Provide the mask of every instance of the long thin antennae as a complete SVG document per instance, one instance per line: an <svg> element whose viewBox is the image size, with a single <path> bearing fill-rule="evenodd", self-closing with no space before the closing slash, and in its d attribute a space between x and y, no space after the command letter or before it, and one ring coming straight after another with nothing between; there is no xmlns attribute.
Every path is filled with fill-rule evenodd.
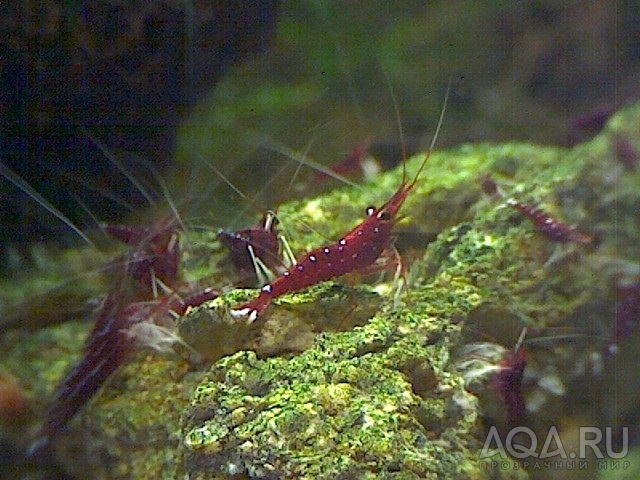
<svg viewBox="0 0 640 480"><path fill-rule="evenodd" d="M112 201L116 205L118 205L129 211L134 211L135 209L134 205L126 201L117 195L111 193L83 179L64 172L60 175L62 179L67 180L71 183L77 184L90 191L98 193L101 197Z"/></svg>
<svg viewBox="0 0 640 480"><path fill-rule="evenodd" d="M527 327L524 327L521 332L519 336L515 346L514 351L516 351L520 348L523 343L526 336L528 330Z"/></svg>
<svg viewBox="0 0 640 480"><path fill-rule="evenodd" d="M451 86L451 80L448 81L447 88L443 104L440 114L438 122L425 159L422 163L413 181L412 185L416 183L418 178L425 166L434 148L440 132L443 122L449 97Z"/></svg>
<svg viewBox="0 0 640 480"><path fill-rule="evenodd" d="M102 229L102 227L101 223L98 219L93 213L84 201L81 200L78 196L73 193L71 193L72 198L74 199L97 226Z"/></svg>
<svg viewBox="0 0 640 480"><path fill-rule="evenodd" d="M335 28L331 28L334 22L328 14L326 6L322 1L317 0L313 2L316 12L321 18L321 25L324 27L329 38L338 63L339 70L346 82L348 87L348 92L351 102L351 104L355 111L360 127L364 130L366 116L364 113L362 103L357 94L356 82L346 54L345 53L345 48L342 47Z"/></svg>
<svg viewBox="0 0 640 480"><path fill-rule="evenodd" d="M250 198L238 188L235 184L210 162L206 162L206 165L218 175L230 188L242 198L251 204L258 212L262 212L262 209Z"/></svg>
<svg viewBox="0 0 640 480"><path fill-rule="evenodd" d="M254 132L254 145L260 147L279 153L288 158L294 159L311 168L352 187L362 190L361 186L351 181L345 177L336 173L330 169L316 162L310 158L295 151L265 134Z"/></svg>
<svg viewBox="0 0 640 480"><path fill-rule="evenodd" d="M406 148L403 127L402 129L402 124L400 111L396 96L391 82L389 77L387 71L383 69L385 80L390 93L394 110L398 130L399 138L401 144L403 164L403 179L406 172L404 169L406 157Z"/></svg>
<svg viewBox="0 0 640 480"><path fill-rule="evenodd" d="M93 242L64 214L39 194L36 190L17 174L3 163L0 160L0 174L8 180L15 186L24 192L51 214L62 222L81 238L89 245L94 246Z"/></svg>
<svg viewBox="0 0 640 480"><path fill-rule="evenodd" d="M167 202L176 220L182 229L186 231L186 228L183 220L179 212L176 204L172 197L166 184L159 173L150 165L150 170L153 175L155 180L161 188L163 195Z"/></svg>
<svg viewBox="0 0 640 480"><path fill-rule="evenodd" d="M299 174L303 164L302 162L297 162L296 168L292 176L287 189L287 193L290 192L294 184L295 180ZM313 143L313 136L307 143L304 151L301 156L301 158L306 158L310 150Z"/></svg>
<svg viewBox="0 0 640 480"><path fill-rule="evenodd" d="M429 148L430 152L435 146L435 144L439 135L440 130L442 126L445 113L446 110L451 88L451 80L448 81L447 87L443 104L440 114L437 126Z"/></svg>
<svg viewBox="0 0 640 480"><path fill-rule="evenodd" d="M155 202L150 194L128 169L124 165L121 161L118 160L112 152L108 149L106 145L93 135L91 133L86 127L82 126L80 128L83 134L93 142L103 154L142 194L151 206L155 206Z"/></svg>

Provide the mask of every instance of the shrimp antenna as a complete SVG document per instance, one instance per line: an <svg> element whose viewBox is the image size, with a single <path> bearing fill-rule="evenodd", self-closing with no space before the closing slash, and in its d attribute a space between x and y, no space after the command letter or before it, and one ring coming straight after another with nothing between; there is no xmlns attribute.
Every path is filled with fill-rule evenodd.
<svg viewBox="0 0 640 480"><path fill-rule="evenodd" d="M96 225L99 229L103 230L102 224L98 219L93 213L86 203L78 196L72 192L70 194L72 197L84 211L88 216Z"/></svg>
<svg viewBox="0 0 640 480"><path fill-rule="evenodd" d="M514 351L518 351L520 347L521 347L523 343L528 330L528 328L524 327L521 332L514 348Z"/></svg>
<svg viewBox="0 0 640 480"><path fill-rule="evenodd" d="M395 93L387 71L383 69L383 72L391 97L397 124L399 138L401 145L403 165L403 179L406 178L406 148L404 135L404 131L402 125L401 116L399 107Z"/></svg>
<svg viewBox="0 0 640 480"><path fill-rule="evenodd" d="M16 173L0 161L0 175L4 176L9 181L16 187L21 190L35 201L47 211L62 222L81 238L90 246L95 246L93 242L63 213L48 201L40 194L28 183Z"/></svg>
<svg viewBox="0 0 640 480"><path fill-rule="evenodd" d="M451 80L449 80L447 84L447 89L446 89L444 101L441 110L438 122L434 135L430 144L429 151L433 150L441 129L443 123L445 112L446 110L451 89Z"/></svg>
<svg viewBox="0 0 640 480"><path fill-rule="evenodd" d="M147 190L124 165L107 147L107 146L96 137L85 127L81 125L80 130L103 154L129 181L133 185L139 190L148 202L151 207L155 206L155 202L151 194Z"/></svg>
<svg viewBox="0 0 640 480"><path fill-rule="evenodd" d="M303 163L302 161L298 161L294 172L292 176L288 186L287 193L289 193L293 187L295 180L299 174L302 167ZM306 159L309 152L313 143L313 136L312 136L305 147L304 151L300 157L302 159Z"/></svg>
<svg viewBox="0 0 640 480"><path fill-rule="evenodd" d="M217 168L210 162L206 162L206 165L212 170L237 194L242 198L252 205L258 212L262 212L264 210L259 207L254 200L249 197L243 192L226 176Z"/></svg>
<svg viewBox="0 0 640 480"><path fill-rule="evenodd" d="M326 6L321 0L315 0L313 3L318 16L320 17L321 25L325 28L335 54L333 58L337 59L339 71L346 82L351 103L355 110L357 119L362 130L366 125L366 117L364 113L361 99L357 96L356 82L354 78L353 69L349 64L348 58L338 36L335 28L329 28L333 25L333 21L328 14Z"/></svg>
<svg viewBox="0 0 640 480"><path fill-rule="evenodd" d="M434 148L438 138L443 122L447 106L451 88L451 79L448 82L444 100L440 113L437 125L432 139L425 159L420 166L418 170L412 183L414 186L419 176L424 168Z"/></svg>
<svg viewBox="0 0 640 480"><path fill-rule="evenodd" d="M362 190L362 187L343 176L334 172L329 168L309 158L306 154L302 155L280 142L265 134L254 132L254 136L253 145L270 150L280 154L288 158L296 160L302 164L310 167L315 170L352 187Z"/></svg>
<svg viewBox="0 0 640 480"><path fill-rule="evenodd" d="M154 167L151 164L149 167L152 174L155 180L159 186L165 199L177 222L183 230L187 231L186 230L185 224L178 210L177 205L172 196L167 186L162 177Z"/></svg>

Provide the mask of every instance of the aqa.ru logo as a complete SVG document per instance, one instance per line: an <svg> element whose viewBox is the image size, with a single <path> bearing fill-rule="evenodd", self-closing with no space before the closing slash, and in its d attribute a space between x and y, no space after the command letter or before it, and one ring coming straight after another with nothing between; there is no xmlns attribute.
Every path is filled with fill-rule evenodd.
<svg viewBox="0 0 640 480"><path fill-rule="evenodd" d="M586 426L579 428L579 452L571 451L568 454L554 425L550 428L540 450L538 451L539 442L536 433L528 427L517 427L510 430L503 443L496 427L492 426L487 436L480 454L481 459L489 458L499 454L503 459L507 459L507 453L515 459L524 459L533 458L544 459L554 457L564 459L580 459L595 458L587 455L587 448L590 448L596 459L605 459L600 445L603 439L602 428ZM628 427L622 427L622 443L620 451L614 452L612 445L612 427L605 427L604 444L606 458L617 459L625 457L628 452ZM494 444L495 448L489 450Z"/></svg>

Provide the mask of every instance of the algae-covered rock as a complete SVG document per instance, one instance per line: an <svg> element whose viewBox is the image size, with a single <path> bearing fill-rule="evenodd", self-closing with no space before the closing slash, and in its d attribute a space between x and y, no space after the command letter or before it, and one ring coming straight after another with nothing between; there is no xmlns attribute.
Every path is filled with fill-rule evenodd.
<svg viewBox="0 0 640 480"><path fill-rule="evenodd" d="M552 424L567 442L575 433L575 425L612 426L618 434L622 425L638 429L636 406L640 390L634 373L638 334L632 317L615 331L616 309L630 288L640 281L637 240L640 229L640 171L628 153L640 151L640 104L620 112L594 141L566 149L524 144L468 145L432 154L395 227L398 245L405 260L407 288L399 292L385 264L373 279L352 276L279 298L251 326L229 315L229 310L257 293L252 290L234 290L191 311L178 321L180 333L202 358L190 368L182 358L140 354L119 371L60 437L59 461L75 472L80 458L91 458L91 478L310 478L526 478L527 472L507 459L493 470L480 460L487 426L497 425L502 433L515 421L491 377L526 327L527 362L521 387L526 409L518 420L543 436ZM365 206L383 204L401 184L402 170L382 175L359 189L342 188L318 198L281 205L278 214L295 252L302 252L339 238L362 219ZM23 374L39 362L38 345L52 339L43 334L24 337L30 348L18 348L5 336L1 367L23 383L27 391L51 392L53 379ZM201 244L214 241L191 231L183 237L185 277L213 284L226 276L212 269L218 262L200 258ZM538 207L552 218L584 233L584 243L556 242L510 203L508 199ZM489 175L498 186L503 196L484 194L480 182ZM408 176L414 175L424 156L408 160ZM557 470L536 473L538 479L568 474Z"/></svg>
<svg viewBox="0 0 640 480"><path fill-rule="evenodd" d="M186 468L197 478L219 478L240 473L259 478L424 478L437 475L456 476L478 474L472 462L473 431L477 414L474 399L465 392L458 376L450 374L446 369L450 358L449 346L458 328L451 324L447 314L441 315L424 303L421 307L410 310L402 308L376 316L366 325L350 332L319 335L311 349L291 358L258 359L252 351L242 351L216 363L205 380L196 389L184 425ZM462 305L448 305L447 312L469 309L478 297L469 291L469 297L457 299ZM429 299L429 292L414 291L411 298Z"/></svg>

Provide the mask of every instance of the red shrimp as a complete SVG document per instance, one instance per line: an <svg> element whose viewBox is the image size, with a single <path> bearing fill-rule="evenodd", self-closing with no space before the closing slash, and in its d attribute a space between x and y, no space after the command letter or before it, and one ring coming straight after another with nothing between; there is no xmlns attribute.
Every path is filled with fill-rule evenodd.
<svg viewBox="0 0 640 480"><path fill-rule="evenodd" d="M537 229L552 241L565 243L570 242L586 244L591 244L594 240L594 236L579 231L576 226L566 224L554 218L536 206L520 202L513 199L508 199L507 204L514 208L533 222Z"/></svg>
<svg viewBox="0 0 640 480"><path fill-rule="evenodd" d="M514 350L506 354L500 363L500 368L496 371L491 380L491 388L498 394L506 409L511 428L522 425L526 410L525 402L522 383L527 361L526 358L526 348L519 343Z"/></svg>
<svg viewBox="0 0 640 480"><path fill-rule="evenodd" d="M271 278L286 269L286 263L281 260L280 249L280 239L277 229L277 218L273 212L266 212L259 226L230 232L222 230L218 231L218 240L229 249L231 259L240 277L239 286L254 286L263 278L269 278L264 276L262 271L278 272L271 274Z"/></svg>
<svg viewBox="0 0 640 480"><path fill-rule="evenodd" d="M488 378L487 386L500 401L500 406L504 411L511 427L522 425L526 412L526 404L524 396L524 375L527 364L527 349L524 344L528 328L523 328L514 347L510 349L495 343L472 343L465 346L462 356L456 366L462 374L463 379L473 393L473 384L479 379ZM494 410L493 406L490 410Z"/></svg>
<svg viewBox="0 0 640 480"><path fill-rule="evenodd" d="M162 350L180 339L174 332L174 318L185 315L190 309L218 296L219 292L211 287L184 299L170 288L183 284L179 281L180 253L178 228L175 221L163 221L149 226L134 226L106 225L102 227L106 233L131 247L130 252L111 261L114 267L119 267L117 281L106 297L98 311L94 325L86 340L83 357L73 368L57 389L37 438L28 451L30 455L38 455L50 448L51 442L77 413L96 393L114 372L129 361L131 352L143 346L147 346ZM134 280L143 287L142 291L130 292L130 280ZM183 289L191 294L194 289L194 285L186 284ZM162 286L164 293L157 291L157 286Z"/></svg>
<svg viewBox="0 0 640 480"><path fill-rule="evenodd" d="M73 368L57 389L55 396L46 414L45 420L35 441L30 448L31 455L49 447L51 440L62 431L69 422L96 393L113 373L128 362L131 353L141 346L147 346L162 350L162 341L172 343L178 340L178 336L167 337L162 328L173 323L173 318L185 315L190 309L218 296L219 292L211 287L200 292L183 300L174 292L150 301L126 303L121 299L122 293L116 289L107 295L99 311L93 328L89 334L85 345L83 358ZM150 334L155 331L159 335L155 337Z"/></svg>
<svg viewBox="0 0 640 480"><path fill-rule="evenodd" d="M507 198L506 203L531 220L537 229L552 241L565 243L574 242L572 243L592 244L595 240L593 235L587 234L582 232L575 226L566 224L555 218L535 205L520 202L512 198ZM503 198L504 196L498 185L492 177L486 175L480 178L481 185L485 193L495 199Z"/></svg>
<svg viewBox="0 0 640 480"><path fill-rule="evenodd" d="M112 237L132 247L129 253L118 261L125 260L125 267L133 278L137 280L143 289L154 293L157 279L168 285L173 285L177 280L180 261L180 253L179 234L174 221L162 221L149 226L131 226L107 224L103 226L104 231Z"/></svg>
<svg viewBox="0 0 640 480"><path fill-rule="evenodd" d="M304 258L274 281L262 287L258 297L233 309L230 313L236 317L247 317L250 322L254 322L261 313L270 305L271 301L287 293L296 291L369 266L375 262L382 253L391 243L391 232L398 212L418 181L419 177L429 158L439 132L446 107L448 95L448 89L437 127L429 149L413 180L409 181L405 176L398 189L387 202L378 208L370 207L366 210L367 218L337 242L314 250L306 254Z"/></svg>
<svg viewBox="0 0 640 480"><path fill-rule="evenodd" d="M370 140L366 140L356 145L348 155L342 160L330 167L331 172L346 177L354 177L360 175L366 178L375 175L381 171L380 163L371 157L369 149ZM333 177L324 171L318 171L315 177L315 181L324 181Z"/></svg>

